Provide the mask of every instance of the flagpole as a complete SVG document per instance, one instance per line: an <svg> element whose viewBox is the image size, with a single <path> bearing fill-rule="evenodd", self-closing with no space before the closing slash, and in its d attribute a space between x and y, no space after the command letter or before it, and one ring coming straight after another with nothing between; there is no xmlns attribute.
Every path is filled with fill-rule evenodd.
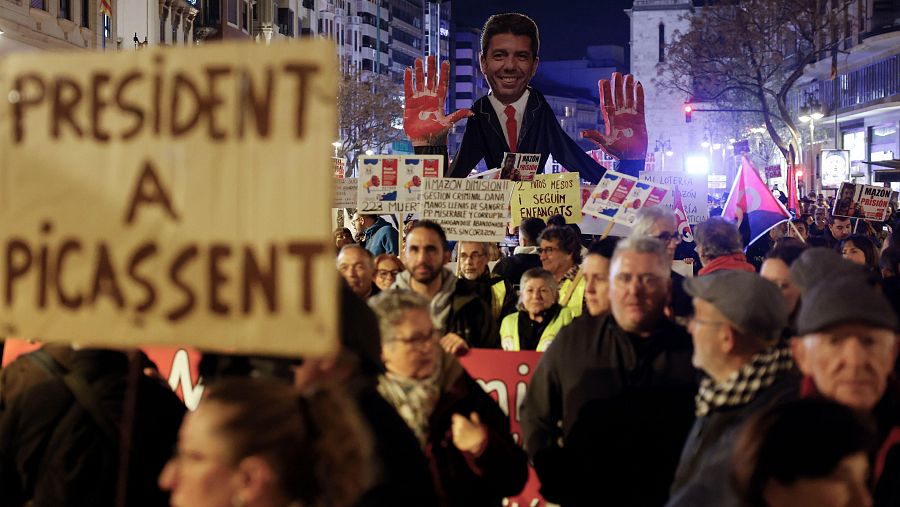
<svg viewBox="0 0 900 507"><path fill-rule="evenodd" d="M804 243L806 243L806 241L801 235L795 224L794 224L792 220L789 220L788 223L795 233L797 238L798 238Z"/></svg>

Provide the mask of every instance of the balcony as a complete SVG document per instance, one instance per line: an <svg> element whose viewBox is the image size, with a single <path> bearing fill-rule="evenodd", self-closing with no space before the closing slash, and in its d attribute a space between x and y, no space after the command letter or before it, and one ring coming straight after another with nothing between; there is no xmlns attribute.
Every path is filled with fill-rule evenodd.
<svg viewBox="0 0 900 507"><path fill-rule="evenodd" d="M818 80L791 91L788 97L788 108L795 115L799 114L802 98L808 94L817 99L826 110L826 114L831 115L837 107L838 113L873 105L894 99L900 99L900 54L848 72L839 74L837 78L837 98L834 92L834 84L828 80Z"/></svg>

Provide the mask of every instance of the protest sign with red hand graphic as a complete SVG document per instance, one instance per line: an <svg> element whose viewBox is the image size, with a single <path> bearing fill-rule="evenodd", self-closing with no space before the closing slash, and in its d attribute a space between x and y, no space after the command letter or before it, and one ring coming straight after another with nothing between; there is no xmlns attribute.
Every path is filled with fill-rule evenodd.
<svg viewBox="0 0 900 507"><path fill-rule="evenodd" d="M447 135L453 124L461 119L473 115L469 109L459 109L447 117L444 113L444 105L447 94L447 79L449 75L449 61L444 61L441 66L441 74L439 79L437 73L435 56L427 56L427 75L423 69L422 59L415 60L415 82L413 82L412 69L407 68L404 75L405 104L404 109L404 131L414 146L433 145L445 145Z"/></svg>
<svg viewBox="0 0 900 507"><path fill-rule="evenodd" d="M644 97L643 88L640 82L635 83L633 76L629 74L624 77L616 71L612 76L612 87L609 80L602 79L598 82L603 118L605 126L605 134L595 130L582 131L581 136L592 141L608 154L620 160L644 160L647 152L647 133L644 112ZM615 100L612 96L615 91Z"/></svg>

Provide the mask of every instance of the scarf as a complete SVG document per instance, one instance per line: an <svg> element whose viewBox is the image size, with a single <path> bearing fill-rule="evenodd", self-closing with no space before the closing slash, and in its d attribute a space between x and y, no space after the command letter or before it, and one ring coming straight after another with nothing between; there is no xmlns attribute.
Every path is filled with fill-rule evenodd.
<svg viewBox="0 0 900 507"><path fill-rule="evenodd" d="M794 365L791 353L788 348L773 347L754 356L751 361L732 374L720 384L716 384L712 378L707 377L702 380L695 399L696 405L696 417L703 417L715 410L724 407L736 407L748 404L755 398L760 391L769 387L784 373L790 371Z"/></svg>
<svg viewBox="0 0 900 507"><path fill-rule="evenodd" d="M448 268L443 268L440 274L442 282L439 292L434 296L430 302L430 311L432 318L439 329L444 330L446 323L451 311L453 297L458 279ZM411 275L407 270L398 275L393 287L398 289L411 290L410 283Z"/></svg>
<svg viewBox="0 0 900 507"><path fill-rule="evenodd" d="M388 372L379 377L378 391L396 410L413 432L423 449L427 442L430 430L429 419L436 405L441 393L441 386L440 382L443 366L443 355L439 355L439 362L434 374L425 379L411 379Z"/></svg>
<svg viewBox="0 0 900 507"><path fill-rule="evenodd" d="M717 257L704 266L697 274L700 276L723 270L737 270L746 271L752 273L756 273L755 267L746 261L746 256L742 253L735 253Z"/></svg>

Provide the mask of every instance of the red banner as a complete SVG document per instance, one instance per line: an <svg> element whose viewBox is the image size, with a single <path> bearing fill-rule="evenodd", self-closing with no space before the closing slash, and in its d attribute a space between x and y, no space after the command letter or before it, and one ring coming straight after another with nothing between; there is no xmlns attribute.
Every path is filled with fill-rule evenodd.
<svg viewBox="0 0 900 507"><path fill-rule="evenodd" d="M521 406L534 371L542 354L534 351L512 352L488 349L473 349L460 361L471 376L497 401L504 413L509 416L511 434L520 445L522 440L519 423ZM142 349L157 366L163 376L190 410L196 409L203 391L198 371L201 354L194 349L174 347L155 347ZM537 507L547 504L539 494L540 483L533 469L529 470L529 480L524 489L517 497L510 499L510 505ZM38 348L39 344L18 339L11 338L6 340L2 361L4 367L20 355Z"/></svg>
<svg viewBox="0 0 900 507"><path fill-rule="evenodd" d="M203 391L203 387L200 383L199 366L201 355L198 351L190 348L170 347L152 347L142 349L157 366L161 374L168 382L171 387L190 410L194 410L197 406ZM2 360L2 366L4 367L21 355L32 351L40 347L39 343L9 337L5 342Z"/></svg>
<svg viewBox="0 0 900 507"><path fill-rule="evenodd" d="M530 380L542 354L534 351L513 352L489 349L474 349L461 358L461 362L468 372L499 404L501 408L509 417L511 431L516 441L521 445L522 439L519 423L521 406ZM539 493L540 483L534 470L529 466L529 480L524 489L516 498L510 498L510 505L536 507L547 504Z"/></svg>

